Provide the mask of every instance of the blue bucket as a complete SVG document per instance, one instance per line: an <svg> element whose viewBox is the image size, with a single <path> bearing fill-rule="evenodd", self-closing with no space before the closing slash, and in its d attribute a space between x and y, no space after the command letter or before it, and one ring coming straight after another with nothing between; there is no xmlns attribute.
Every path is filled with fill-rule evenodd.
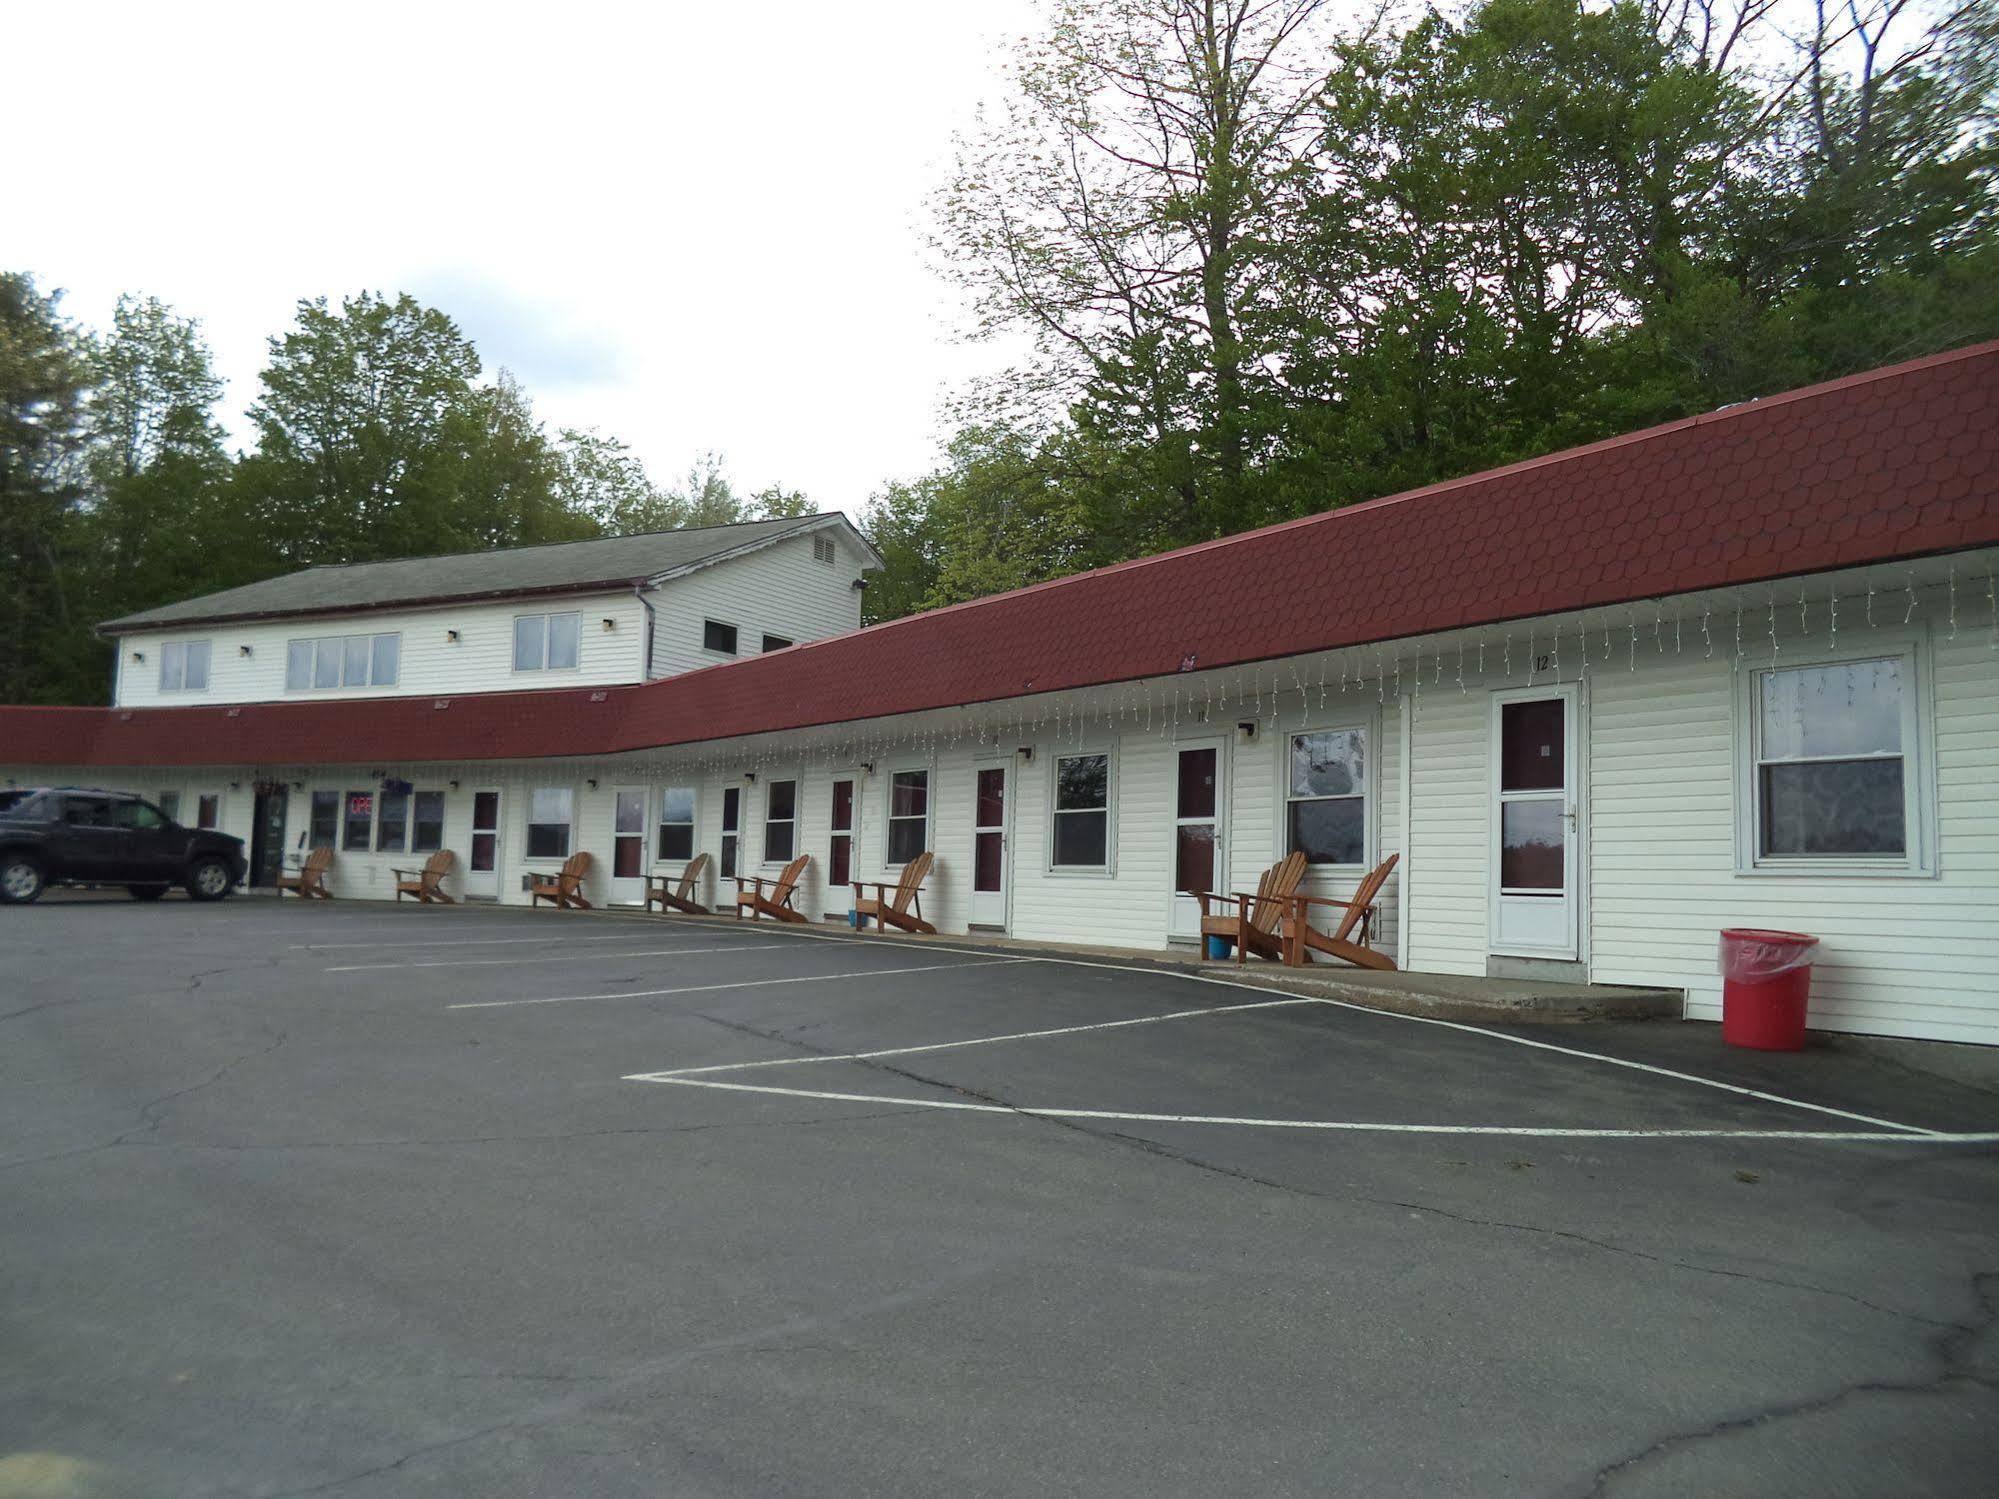
<svg viewBox="0 0 1999 1499"><path fill-rule="evenodd" d="M1208 935L1205 940L1207 957L1212 960L1223 960L1229 958L1233 945L1230 939L1216 935Z"/></svg>

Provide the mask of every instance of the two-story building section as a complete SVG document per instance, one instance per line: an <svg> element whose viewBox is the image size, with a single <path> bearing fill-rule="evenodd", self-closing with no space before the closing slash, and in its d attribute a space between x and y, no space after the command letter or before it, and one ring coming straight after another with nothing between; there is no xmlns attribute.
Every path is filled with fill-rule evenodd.
<svg viewBox="0 0 1999 1499"><path fill-rule="evenodd" d="M315 568L105 621L98 630L118 642L112 700L117 708L462 694L635 684L859 628L865 574L882 559L844 516L834 513L511 549Z"/></svg>

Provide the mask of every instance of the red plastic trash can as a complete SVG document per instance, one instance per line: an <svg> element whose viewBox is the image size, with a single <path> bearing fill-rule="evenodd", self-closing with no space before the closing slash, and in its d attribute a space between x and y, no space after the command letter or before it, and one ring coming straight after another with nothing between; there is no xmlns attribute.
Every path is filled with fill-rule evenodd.
<svg viewBox="0 0 1999 1499"><path fill-rule="evenodd" d="M1722 1034L1725 1044L1760 1050L1795 1051L1804 1049L1812 958L1819 940L1807 934L1764 929L1724 929L1720 939L1720 968L1724 978Z"/></svg>

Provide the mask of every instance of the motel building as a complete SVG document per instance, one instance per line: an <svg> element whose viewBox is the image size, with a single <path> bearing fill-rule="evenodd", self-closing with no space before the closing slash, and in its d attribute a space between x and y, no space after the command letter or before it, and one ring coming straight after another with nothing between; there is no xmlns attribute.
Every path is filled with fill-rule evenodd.
<svg viewBox="0 0 1999 1499"><path fill-rule="evenodd" d="M806 853L800 909L845 922L855 880L893 882L906 861L933 851L922 909L941 931L1153 950L1198 943L1196 888L1244 892L1292 849L1308 856L1304 892L1339 897L1394 854L1372 946L1407 971L1670 987L1693 1019L1719 1017L1718 931L1768 925L1820 936L1810 1022L1854 1032L1999 1044L1999 343L1805 389L1404 494L864 629L859 607L877 553L840 515L308 571L106 622L119 662L111 708L0 708L0 781L127 788L248 841L255 888L325 845L336 899L390 899L394 869L453 850L446 891L463 900L527 904L527 882L588 851L587 899L610 908L641 904L645 877L711 855L701 900L730 907L736 874L767 876Z"/></svg>

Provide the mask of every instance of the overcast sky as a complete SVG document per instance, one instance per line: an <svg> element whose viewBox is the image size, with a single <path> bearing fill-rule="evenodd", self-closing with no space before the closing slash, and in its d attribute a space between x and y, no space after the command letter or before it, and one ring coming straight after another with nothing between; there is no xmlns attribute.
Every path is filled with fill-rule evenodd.
<svg viewBox="0 0 1999 1499"><path fill-rule="evenodd" d="M949 171L951 135L996 88L999 49L1032 24L1032 0L767 0L755 6L664 4L182 4L23 6L13 11L0 123L34 181L19 180L0 234L0 264L66 290L69 315L101 326L120 291L156 295L202 321L228 383L224 415L240 438L269 335L287 326L299 297L406 289L457 318L492 367L513 369L550 425L592 425L630 441L659 481L675 477L699 449L721 450L741 491L780 480L825 506L855 509L883 479L920 472L936 452L939 393L999 356L952 342L953 296L926 268L923 198Z"/></svg>

